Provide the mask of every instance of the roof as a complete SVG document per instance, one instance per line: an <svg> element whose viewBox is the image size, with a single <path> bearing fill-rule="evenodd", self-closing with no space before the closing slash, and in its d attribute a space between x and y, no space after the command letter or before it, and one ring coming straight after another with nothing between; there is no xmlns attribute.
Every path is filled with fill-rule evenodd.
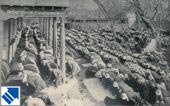
<svg viewBox="0 0 170 106"><path fill-rule="evenodd" d="M71 0L0 0L0 5L4 5L15 6L47 6L62 7L68 7L69 5L69 1Z"/></svg>

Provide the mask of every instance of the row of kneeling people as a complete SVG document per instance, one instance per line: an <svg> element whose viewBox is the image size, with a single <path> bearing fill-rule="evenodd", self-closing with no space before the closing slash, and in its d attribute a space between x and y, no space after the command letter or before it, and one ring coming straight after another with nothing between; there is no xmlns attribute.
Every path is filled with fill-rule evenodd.
<svg viewBox="0 0 170 106"><path fill-rule="evenodd" d="M145 63L138 59L128 55L129 54L124 54L120 51L118 52L115 50L107 49L107 47L103 50L99 48L95 45L84 46L83 43L86 44L86 42L79 42L80 37L76 38L69 35L70 38L67 41L71 46L81 54L82 54L92 63L96 63L93 65L99 67L95 70L108 70L107 68L112 71L104 71L105 75L100 74L99 75L100 71L96 73L102 78L100 79L109 79L114 80L119 85L123 87L115 87L120 89L118 91L121 97L121 94L124 99L126 95L126 101L131 99L135 104L141 104L141 100L142 101L146 104L152 103L151 104L159 103L163 105L164 103L165 105L169 104L169 97L170 97L169 92L170 90L169 83L170 79L169 72L161 69L162 68L156 67L148 62ZM131 90L127 91L126 92L126 87L127 89L129 88ZM113 69L111 68L115 67L118 69ZM108 53L112 55L110 57ZM147 101L150 103L145 102ZM114 56L116 57L111 57ZM109 77L112 76L111 78Z"/></svg>
<svg viewBox="0 0 170 106"><path fill-rule="evenodd" d="M156 66L152 64L147 61L143 62L145 61L142 61L142 59L137 59L139 58L126 51L126 49L123 49L122 47L120 48L122 49L118 50L112 47L115 47L115 45L113 45L110 47L109 48L110 43L109 41L107 45L107 39L103 45L102 43L104 42L99 43L101 42L98 42L102 40L97 41L96 39L100 38L99 36L98 38L99 34L96 38L94 35L89 38L91 38L93 38L93 40L96 40L92 43L87 42L89 41L89 39L85 40L83 40L90 37L89 36L91 35L88 35L88 32L84 37L84 34L80 35L78 32L73 30L74 33L73 33L69 32L67 35L72 38L76 39L76 41L77 41L82 45L88 47L86 48L93 50L91 51L96 51L96 47L99 46L97 47L103 48L101 49L114 55L115 55L115 56L120 58L125 61L129 61L132 62L137 63L141 66L148 69L148 68L155 71L160 70L160 67L162 70L167 71L164 69L162 69L162 67L157 66L159 65ZM75 33L76 32L78 33L78 34ZM113 40L112 42L114 42ZM95 45L94 43L95 41Z"/></svg>
<svg viewBox="0 0 170 106"><path fill-rule="evenodd" d="M17 75L21 77L22 77L22 82L31 87L35 89L35 91L39 91L44 88L46 87L46 85L44 81L42 79L40 75L40 71L38 67L38 58L37 60L38 51L36 46L34 40L32 33L32 30L28 27L22 31L22 33L21 38L17 48L15 56L12 60L11 65L11 72L8 79L10 80L10 75ZM26 31L26 35L25 33Z"/></svg>
<svg viewBox="0 0 170 106"><path fill-rule="evenodd" d="M170 93L164 82L156 83L150 80L145 79L145 78L140 75L136 73L130 73L132 72L125 70L128 72L124 73L124 70L120 70L117 68L109 68L107 69L102 69L98 71L95 75L97 78L101 79L102 82L105 86L106 87L104 88L111 87L113 91L117 90L117 97L122 99L124 101L130 102L130 101L134 103L132 104L138 105L140 106L146 104L144 105L156 104L169 105L169 100Z"/></svg>
<svg viewBox="0 0 170 106"><path fill-rule="evenodd" d="M46 84L42 78L40 74L40 71L38 61L38 57L37 59L38 53L38 48L36 44L33 31L30 27L26 27L25 29L24 27L21 33L21 37L15 54L15 58L14 56L11 62L10 71L10 72L7 79L2 85L11 86L20 86L21 88L21 103L22 105L24 99L27 98L28 95L33 95L38 93L45 88L46 88L47 85ZM31 106L33 105L29 105L27 106Z"/></svg>
<svg viewBox="0 0 170 106"><path fill-rule="evenodd" d="M15 85L21 86L21 99L25 101L26 105L27 106L38 106L45 106L45 102L47 105L49 101L48 98L37 98L37 96L43 89L47 88L47 86L45 82L41 76L46 75L51 81L55 81L55 83L56 87L62 84L63 80L63 72L58 68L60 68L57 64L56 60L53 55L53 51L51 47L49 46L48 45L46 40L45 39L38 30L35 30L29 27L25 27L27 28L23 28L23 29L20 41L17 47L16 53L11 63L11 69L7 79L2 85L11 86L17 86ZM80 70L80 68L77 62L72 57L69 53L67 54L66 55L66 62L67 76L69 76L74 77ZM31 95L35 96L35 98L30 96L27 100L24 99Z"/></svg>
<svg viewBox="0 0 170 106"><path fill-rule="evenodd" d="M44 72L47 76L48 78L49 76L49 80L55 81L55 85L58 86L62 84L63 80L63 73L60 69L62 68L60 66L59 68L59 63L58 59L55 58L53 54L53 50L51 46L49 46L46 40L43 36L38 35L38 33L36 33L36 38L38 42L39 48L39 54L40 66L42 66L41 68L45 70L45 72ZM75 76L80 70L80 68L78 64L74 59L69 50L68 52L67 50L66 55L65 61L66 67L66 72L67 76Z"/></svg>
<svg viewBox="0 0 170 106"><path fill-rule="evenodd" d="M101 55L103 55L103 52L104 54L104 55L108 53L105 53L103 51L107 52L113 55L126 62L132 62L138 66L140 67L140 66L145 69L149 69L157 73L158 74L168 74L169 72L168 68L167 70L165 70L161 68L151 64L147 61L145 61L145 62L139 59L132 57L132 56L122 52L110 49L111 48L106 47L102 50L97 48L95 45L91 45L84 47L83 48L83 44L81 42L77 42L81 44L77 45L76 43L78 43L70 40L69 39L69 43L73 45L75 48L76 49L81 52L85 54L84 55L87 57L91 57L89 55L89 53L90 55L89 50L92 51L96 52ZM71 36L72 38L72 35L68 35ZM86 45L86 42L82 42L85 43ZM76 41L78 39L77 37Z"/></svg>
<svg viewBox="0 0 170 106"><path fill-rule="evenodd" d="M62 71L61 71L59 66L59 62L53 55L53 51L51 47L46 44L42 44L42 48L40 48L40 52L39 55L41 63L41 66L45 69L49 71L46 72L50 78L48 79L55 81L56 86L61 85L63 81L64 76ZM65 59L66 73L66 77L74 77L78 72L79 74L80 68L78 64L75 60L69 50L68 52L67 50Z"/></svg>

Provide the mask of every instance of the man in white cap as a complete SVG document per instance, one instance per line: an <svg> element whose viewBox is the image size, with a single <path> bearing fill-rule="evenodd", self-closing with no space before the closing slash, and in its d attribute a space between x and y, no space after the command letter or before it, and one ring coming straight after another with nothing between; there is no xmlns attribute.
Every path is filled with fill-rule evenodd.
<svg viewBox="0 0 170 106"><path fill-rule="evenodd" d="M110 79L117 82L121 82L122 81L117 74L114 73L116 72L110 71L105 73L105 74L109 74L110 78L108 79Z"/></svg>
<svg viewBox="0 0 170 106"><path fill-rule="evenodd" d="M24 70L24 66L23 66L22 62L16 61L14 63L13 61L11 68L11 72L18 72L16 73L21 72Z"/></svg>
<svg viewBox="0 0 170 106"><path fill-rule="evenodd" d="M64 78L63 73L60 69L56 68L57 69L50 69L52 72L54 76L55 86L56 87L60 86L63 82L63 76Z"/></svg>
<svg viewBox="0 0 170 106"><path fill-rule="evenodd" d="M36 73L40 73L39 68L38 69L37 65L33 64L25 64L24 66L24 70L29 70Z"/></svg>
<svg viewBox="0 0 170 106"><path fill-rule="evenodd" d="M24 70L21 74L20 72L20 76L24 77L23 78L22 82L24 83L29 87L34 89L36 93L40 92L42 89L46 88L46 84L45 83L39 74L31 71L29 70Z"/></svg>
<svg viewBox="0 0 170 106"><path fill-rule="evenodd" d="M156 103L158 104L162 104L163 106L164 102L163 97L161 89L157 89L155 93L156 93Z"/></svg>
<svg viewBox="0 0 170 106"><path fill-rule="evenodd" d="M23 105L28 106L46 106L46 105L42 99L33 97L31 96L30 96L25 100L25 104Z"/></svg>
<svg viewBox="0 0 170 106"><path fill-rule="evenodd" d="M21 52L20 57L21 60L23 64L32 64L36 65L36 60L33 56L29 56L25 50Z"/></svg>
<svg viewBox="0 0 170 106"><path fill-rule="evenodd" d="M27 50L36 55L38 54L37 48L34 46L36 45L34 45L28 41L26 39L25 44L25 46L26 50Z"/></svg>
<svg viewBox="0 0 170 106"><path fill-rule="evenodd" d="M130 102L130 101L134 103L135 106L140 106L146 104L144 105L148 104L146 105L151 106L150 104L145 101L144 103L144 101L141 97L139 93L132 91L123 91L121 94L121 99L126 101L129 102Z"/></svg>
<svg viewBox="0 0 170 106"><path fill-rule="evenodd" d="M126 93L121 93L121 99L127 101L129 101L129 99Z"/></svg>
<svg viewBox="0 0 170 106"><path fill-rule="evenodd" d="M98 71L95 73L95 77L100 78L100 80L103 76L103 75L102 71Z"/></svg>
<svg viewBox="0 0 170 106"><path fill-rule="evenodd" d="M97 67L97 71L98 70L106 68L106 65L101 58L100 55L96 54L97 53L92 53L91 57L91 61L94 66L95 62L97 65L96 69Z"/></svg>
<svg viewBox="0 0 170 106"><path fill-rule="evenodd" d="M76 61L72 60L66 60L66 68L68 72L69 75L71 75L71 77L76 77L74 76L80 72L80 67Z"/></svg>

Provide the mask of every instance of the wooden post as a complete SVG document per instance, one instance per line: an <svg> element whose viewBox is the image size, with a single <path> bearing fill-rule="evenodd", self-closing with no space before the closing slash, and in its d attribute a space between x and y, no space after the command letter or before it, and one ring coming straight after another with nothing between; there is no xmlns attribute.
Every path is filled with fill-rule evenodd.
<svg viewBox="0 0 170 106"><path fill-rule="evenodd" d="M17 29L17 19L14 19L14 33L16 33Z"/></svg>
<svg viewBox="0 0 170 106"><path fill-rule="evenodd" d="M49 36L48 41L49 45L52 46L53 44L52 45L53 37L53 31L52 33L53 29L53 18L51 16L49 19L49 28L48 26L49 30L49 34L48 38Z"/></svg>
<svg viewBox="0 0 170 106"><path fill-rule="evenodd" d="M9 59L9 54L8 56L9 50L9 20L7 20L3 22L4 26L3 24L3 35L2 33L3 37L3 59L8 61Z"/></svg>
<svg viewBox="0 0 170 106"><path fill-rule="evenodd" d="M22 27L21 26L19 18L16 19L17 23L17 33L18 31L17 36L18 36L17 43L18 44L21 37L21 33L20 35L21 32L18 30Z"/></svg>
<svg viewBox="0 0 170 106"><path fill-rule="evenodd" d="M46 20L46 39L48 42L49 35L49 31L48 33L49 29L48 27L49 25L49 17L47 17Z"/></svg>
<svg viewBox="0 0 170 106"><path fill-rule="evenodd" d="M44 25L43 21L44 23L43 18L42 16L40 19L40 27L41 29L40 30L43 35L44 33Z"/></svg>
<svg viewBox="0 0 170 106"><path fill-rule="evenodd" d="M50 44L50 34L51 30L50 23L51 25L50 21L51 17L49 17L48 20L48 41L47 39L49 46Z"/></svg>
<svg viewBox="0 0 170 106"><path fill-rule="evenodd" d="M14 31L13 35L15 36L16 35L17 27L17 21L18 20L14 19L13 27ZM19 38L17 38L13 46L13 56L14 58L17 47L17 39Z"/></svg>
<svg viewBox="0 0 170 106"><path fill-rule="evenodd" d="M9 32L9 44L13 36L13 19L10 19L9 24L10 24L9 29L10 29ZM9 51L10 49L9 56L9 64L11 62L13 55L13 45L9 45Z"/></svg>
<svg viewBox="0 0 170 106"><path fill-rule="evenodd" d="M23 18L21 17L19 19L20 21L20 25L23 26Z"/></svg>
<svg viewBox="0 0 170 106"><path fill-rule="evenodd" d="M58 45L57 44L57 18L55 17L53 17L53 51L55 59L57 59L57 49Z"/></svg>
<svg viewBox="0 0 170 106"><path fill-rule="evenodd" d="M22 19L23 18L17 18L17 28L22 28L22 23L23 25Z"/></svg>
<svg viewBox="0 0 170 106"><path fill-rule="evenodd" d="M44 29L45 31L44 27L45 29L45 23L44 25L45 19L43 16L42 21L42 32L44 37L44 31L45 33Z"/></svg>
<svg viewBox="0 0 170 106"><path fill-rule="evenodd" d="M44 33L46 39L47 37L47 19L48 18L44 17L44 21L43 23L44 29Z"/></svg>
<svg viewBox="0 0 170 106"><path fill-rule="evenodd" d="M65 83L66 81L66 76L65 63L65 28L64 21L63 17L60 17L61 27L60 34L61 32L61 49L60 47L61 53L61 59L60 66L63 73L63 79Z"/></svg>
<svg viewBox="0 0 170 106"><path fill-rule="evenodd" d="M20 21L18 17L17 19L17 25L19 26L20 25Z"/></svg>
<svg viewBox="0 0 170 106"><path fill-rule="evenodd" d="M3 44L3 22L4 21L0 20L0 72L2 72L2 62L1 64L2 60L2 56ZM1 87L1 82L0 85ZM1 103L1 99L0 101ZM1 75L1 74L0 73L0 75Z"/></svg>
<svg viewBox="0 0 170 106"><path fill-rule="evenodd" d="M39 17L39 28L41 33L42 31L43 28L42 27L42 17Z"/></svg>

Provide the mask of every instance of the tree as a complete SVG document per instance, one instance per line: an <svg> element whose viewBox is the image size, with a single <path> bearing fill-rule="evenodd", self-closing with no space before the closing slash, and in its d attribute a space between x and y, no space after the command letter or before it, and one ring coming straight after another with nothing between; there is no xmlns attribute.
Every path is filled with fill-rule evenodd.
<svg viewBox="0 0 170 106"><path fill-rule="evenodd" d="M136 16L136 20L135 25L134 25L137 30L150 29L150 31L151 31L154 36L155 34L155 29L153 25L149 20L149 19L146 18L144 12L144 10L143 10L139 1L140 0L134 0L131 2L133 5Z"/></svg>

